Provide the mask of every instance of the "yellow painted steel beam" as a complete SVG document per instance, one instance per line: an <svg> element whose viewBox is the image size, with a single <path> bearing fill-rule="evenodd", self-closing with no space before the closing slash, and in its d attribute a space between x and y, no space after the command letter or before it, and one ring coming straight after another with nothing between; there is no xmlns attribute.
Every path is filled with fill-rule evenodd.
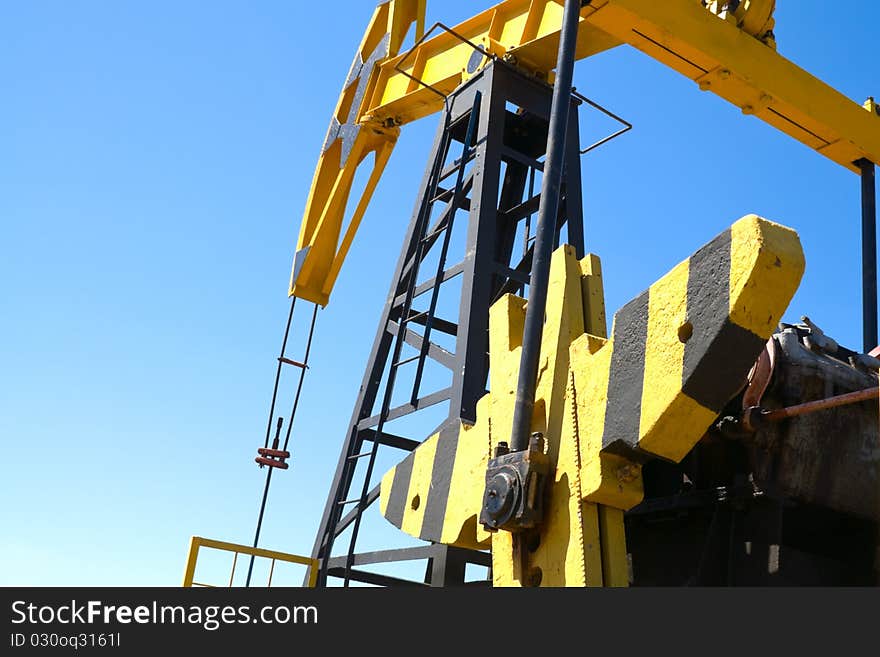
<svg viewBox="0 0 880 657"><path fill-rule="evenodd" d="M751 214L738 221L617 312L610 337L606 338L600 265L595 255L578 261L571 246L563 246L553 255L532 430L544 434L551 470L545 498L545 516L537 537L487 532L477 521L482 504L487 464L495 446L509 437L525 312L525 299L505 295L490 309L490 392L477 403L477 423L433 435L382 478L379 507L385 518L405 532L420 539L477 549L492 548L494 584L508 586L626 586L628 577L622 512L642 501L641 469L634 454L643 453L678 462L691 450L739 388L798 287L804 268L803 252L796 232Z"/></svg>
<svg viewBox="0 0 880 657"><path fill-rule="evenodd" d="M860 172L855 162L865 158L880 165L880 118L802 69L750 34L738 28L736 22L723 20L702 8L693 0L666 0L659 2L644 0L595 0L591 3L597 10L590 17L590 23L695 81L701 89L713 92L737 106L747 115L753 115L854 172Z"/></svg>
<svg viewBox="0 0 880 657"><path fill-rule="evenodd" d="M449 94L488 62L490 57L501 58L533 73L540 79L548 79L556 63L563 9L563 0L506 0L446 31L440 27L436 36L423 42L409 52L383 62L378 68L378 81L374 88L370 109L365 112L365 120L401 125L442 110L444 99L436 93ZM594 27L586 19L596 10L586 7L581 10L580 28L576 56L580 60L619 45L619 40ZM475 56L475 46L485 53L486 57Z"/></svg>
<svg viewBox="0 0 880 657"><path fill-rule="evenodd" d="M407 33L414 26L418 38L424 28L425 0L389 0L376 8L358 49L331 120L314 175L300 228L290 285L290 294L323 305L327 304L331 290L374 189L387 163L399 133L397 125L363 121L376 83L375 67L397 54ZM362 165L371 167L367 183L344 235L342 231L347 207L357 171Z"/></svg>
<svg viewBox="0 0 880 657"><path fill-rule="evenodd" d="M325 305L374 190L396 143L400 126L443 109L443 94L448 94L486 64L490 57L500 58L534 73L537 77L551 80L558 46L563 0L505 0L450 29L423 40L426 0L390 0L378 6L363 39L337 105L314 176L300 229L289 294ZM580 60L626 42L693 80L700 88L716 94L850 170L859 172L854 163L862 158L880 164L880 118L778 54L772 34L774 0L745 0L730 14L723 3L712 2L705 8L696 0L594 0L581 10L577 56ZM370 166L368 182L358 200L346 232L342 230L356 172L362 166ZM418 46L406 53L399 53L406 34L414 26ZM488 55L476 55L472 44Z"/></svg>
<svg viewBox="0 0 880 657"><path fill-rule="evenodd" d="M856 173L858 169L853 163L863 158L880 164L880 123L875 115L777 53L776 49L760 40L772 28L774 2L743 2L729 18L724 10L720 16L706 10L695 0L594 0L581 10L577 58L588 57L625 42L695 81L702 89L711 91ZM400 125L442 109L442 99L410 77L448 93L468 77L467 68L473 49L451 33L443 33L416 48L401 65L403 54L380 65L370 109L365 110L366 119ZM555 64L562 10L560 0L508 0L454 27L453 31L497 57L506 58L542 77L547 77Z"/></svg>

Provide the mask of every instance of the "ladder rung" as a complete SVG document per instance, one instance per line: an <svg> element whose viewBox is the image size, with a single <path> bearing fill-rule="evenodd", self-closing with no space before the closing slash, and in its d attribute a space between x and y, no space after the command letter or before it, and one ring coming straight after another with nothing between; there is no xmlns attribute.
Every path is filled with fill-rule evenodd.
<svg viewBox="0 0 880 657"><path fill-rule="evenodd" d="M414 361L419 359L421 356L421 354L416 354L416 355L392 364L396 368Z"/></svg>
<svg viewBox="0 0 880 657"><path fill-rule="evenodd" d="M304 369L308 369L307 364L284 357L279 357L278 360L283 363L295 366Z"/></svg>
<svg viewBox="0 0 880 657"><path fill-rule="evenodd" d="M426 235L422 240L423 243L427 243L428 241L432 239L436 236L441 234L448 229L448 223L443 227L438 229Z"/></svg>
<svg viewBox="0 0 880 657"><path fill-rule="evenodd" d="M437 189L439 192L437 195L431 198L430 203L433 203L437 201L442 199L452 193L452 189L446 189L442 187L438 186Z"/></svg>
<svg viewBox="0 0 880 657"><path fill-rule="evenodd" d="M352 455L347 458L350 460L355 460L364 457L369 456L373 453L371 452L363 452L358 454Z"/></svg>
<svg viewBox="0 0 880 657"><path fill-rule="evenodd" d="M359 503L361 502L361 498L352 498L354 499L345 500L337 502L338 505L342 506L353 503Z"/></svg>
<svg viewBox="0 0 880 657"><path fill-rule="evenodd" d="M476 149L470 149L463 162L462 158L456 158L453 162L441 171L439 176L438 181L442 181L449 177L452 174L458 171L458 169L467 164L474 159Z"/></svg>
<svg viewBox="0 0 880 657"><path fill-rule="evenodd" d="M430 205L440 201L448 203L452 200L454 193L454 189L446 190L442 188L437 188L443 191L430 199ZM470 210L470 199L465 196L463 192L459 192L459 204L456 209Z"/></svg>
<svg viewBox="0 0 880 657"><path fill-rule="evenodd" d="M458 171L459 168L461 168L462 164L460 159L455 159L454 162L442 170L439 177L439 180L444 180L454 173Z"/></svg>

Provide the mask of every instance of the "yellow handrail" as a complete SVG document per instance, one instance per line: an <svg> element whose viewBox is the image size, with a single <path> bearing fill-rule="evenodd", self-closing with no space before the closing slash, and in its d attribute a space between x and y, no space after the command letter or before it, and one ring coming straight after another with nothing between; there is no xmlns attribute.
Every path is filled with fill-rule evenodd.
<svg viewBox="0 0 880 657"><path fill-rule="evenodd" d="M318 560L311 558L277 551L220 541L196 536L192 536L190 542L189 551L183 581L183 587L191 587L195 586L210 587L211 585L194 581L196 568L199 552L202 547L226 551L234 553L232 570L230 577L229 586L232 585L238 555L242 554L271 559L272 561L269 578L267 586L270 586L276 560L303 565L309 567L308 587L313 589L316 585L318 570Z"/></svg>

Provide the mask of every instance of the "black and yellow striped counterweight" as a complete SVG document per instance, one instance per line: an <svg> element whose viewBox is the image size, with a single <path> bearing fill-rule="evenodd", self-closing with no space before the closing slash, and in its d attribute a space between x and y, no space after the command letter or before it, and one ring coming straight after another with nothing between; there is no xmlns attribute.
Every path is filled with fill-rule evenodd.
<svg viewBox="0 0 880 657"><path fill-rule="evenodd" d="M571 247L559 247L553 258L532 431L543 433L550 470L543 523L534 536L516 536L504 531L489 534L477 521L483 499L486 465L497 443L509 438L526 300L507 294L490 311L490 391L478 404L476 425L446 429L431 437L382 478L381 512L393 524L414 537L461 547L492 549L494 585L627 585L623 512L642 501L641 462L656 457L678 462L690 451L732 397L742 388L750 369L796 291L805 267L799 238L794 231L751 214L739 220L615 313L611 338L607 338L599 258L591 254L578 262Z"/></svg>

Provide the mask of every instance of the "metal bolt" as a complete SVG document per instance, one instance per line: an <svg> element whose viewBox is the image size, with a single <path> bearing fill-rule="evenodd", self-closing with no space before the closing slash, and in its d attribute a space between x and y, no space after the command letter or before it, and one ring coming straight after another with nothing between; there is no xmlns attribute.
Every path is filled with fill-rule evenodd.
<svg viewBox="0 0 880 657"><path fill-rule="evenodd" d="M497 458L501 456L505 455L509 453L509 446L507 442L501 441L496 445L494 453L494 457Z"/></svg>
<svg viewBox="0 0 880 657"><path fill-rule="evenodd" d="M536 432L531 435L529 446L530 451L534 451L536 452L543 453L544 449L544 439L543 434L539 432Z"/></svg>
<svg viewBox="0 0 880 657"><path fill-rule="evenodd" d="M488 482L483 504L491 526L496 527L505 523L509 518L516 503L517 494L517 484L514 477L510 473L504 472L498 472Z"/></svg>

